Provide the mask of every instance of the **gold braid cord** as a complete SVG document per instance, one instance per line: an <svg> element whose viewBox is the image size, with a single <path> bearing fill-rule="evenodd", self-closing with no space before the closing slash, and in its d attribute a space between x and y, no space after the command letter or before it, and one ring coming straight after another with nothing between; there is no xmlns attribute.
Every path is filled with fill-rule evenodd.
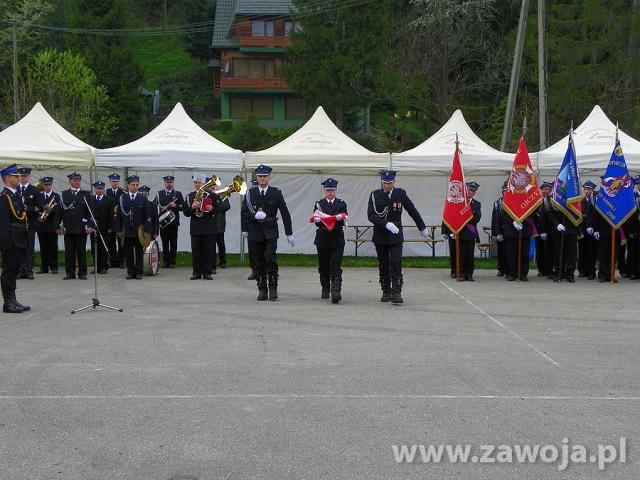
<svg viewBox="0 0 640 480"><path fill-rule="evenodd" d="M19 216L17 213L15 209L15 207L12 200L7 194L4 195L6 199L12 214L18 221L22 222L26 220L26 212L22 212Z"/></svg>

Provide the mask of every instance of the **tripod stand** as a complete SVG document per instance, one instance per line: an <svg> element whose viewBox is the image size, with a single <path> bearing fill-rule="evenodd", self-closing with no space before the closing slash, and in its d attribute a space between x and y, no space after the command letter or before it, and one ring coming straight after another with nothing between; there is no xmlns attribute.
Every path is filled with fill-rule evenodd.
<svg viewBox="0 0 640 480"><path fill-rule="evenodd" d="M106 251L109 252L105 241L100 231L99 227L92 210L87 200L86 194L83 198L95 227L96 238L94 239L95 243L93 258L94 268L93 272L94 276L94 296L91 304L82 307L71 311L70 313L74 314L83 310L90 308L96 309L97 307L101 307L112 310L123 312L123 309L100 303L98 296L98 283L97 279L98 271L98 263L97 259L98 255L98 250L97 239L100 239Z"/></svg>

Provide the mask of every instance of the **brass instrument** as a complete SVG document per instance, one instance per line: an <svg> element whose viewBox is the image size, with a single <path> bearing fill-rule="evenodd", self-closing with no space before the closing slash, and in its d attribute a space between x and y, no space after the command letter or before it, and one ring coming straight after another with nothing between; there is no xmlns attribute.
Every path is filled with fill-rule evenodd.
<svg viewBox="0 0 640 480"><path fill-rule="evenodd" d="M149 246L153 240L152 235L144 230L144 226L140 225L137 232L139 241L145 250Z"/></svg>
<svg viewBox="0 0 640 480"><path fill-rule="evenodd" d="M175 202L178 198L179 197L175 196L164 206L160 206L159 213L163 213L169 206L170 204Z"/></svg>
<svg viewBox="0 0 640 480"><path fill-rule="evenodd" d="M201 205L207 189L213 186L219 187L221 184L220 179L216 175L212 175L211 179L200 187L196 193L193 202L199 202ZM198 217L202 217L205 212L201 210L201 207L194 212L194 215Z"/></svg>
<svg viewBox="0 0 640 480"><path fill-rule="evenodd" d="M232 178L232 183L225 187L219 190L213 192L223 201L230 197L232 193L237 193L241 195L245 195L247 190L247 185L245 181L242 176L237 175Z"/></svg>
<svg viewBox="0 0 640 480"><path fill-rule="evenodd" d="M38 217L38 222L43 223L46 221L50 214L52 209L57 206L56 197L52 195L47 205L51 209L48 211L43 211ZM38 181L35 186L40 192L44 192L44 186L42 182Z"/></svg>

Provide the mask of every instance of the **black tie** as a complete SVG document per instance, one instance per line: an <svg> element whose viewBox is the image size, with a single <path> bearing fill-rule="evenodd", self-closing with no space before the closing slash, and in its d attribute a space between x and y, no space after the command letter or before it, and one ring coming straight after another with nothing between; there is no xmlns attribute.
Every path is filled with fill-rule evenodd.
<svg viewBox="0 0 640 480"><path fill-rule="evenodd" d="M264 199L265 194L265 190L261 190L261 195Z"/></svg>
<svg viewBox="0 0 640 480"><path fill-rule="evenodd" d="M74 196L76 196L77 192L75 189L73 190L72 191Z"/></svg>
<svg viewBox="0 0 640 480"><path fill-rule="evenodd" d="M133 202L135 198L135 195L132 194L131 197L131 201Z"/></svg>

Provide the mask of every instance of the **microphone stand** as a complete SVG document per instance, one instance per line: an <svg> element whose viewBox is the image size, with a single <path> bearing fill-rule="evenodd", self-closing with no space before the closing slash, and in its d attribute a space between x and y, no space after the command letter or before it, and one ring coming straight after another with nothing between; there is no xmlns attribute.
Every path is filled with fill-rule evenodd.
<svg viewBox="0 0 640 480"><path fill-rule="evenodd" d="M91 218L95 227L94 238L95 245L93 257L94 269L94 296L91 304L82 307L71 311L70 313L73 314L92 307L94 310L98 307L102 307L108 309L123 312L123 309L100 303L98 296L98 283L97 279L98 271L97 259L98 253L98 248L97 237L99 237L106 251L108 252L107 246L91 208L87 200L87 195L83 195L83 199L88 210Z"/></svg>

